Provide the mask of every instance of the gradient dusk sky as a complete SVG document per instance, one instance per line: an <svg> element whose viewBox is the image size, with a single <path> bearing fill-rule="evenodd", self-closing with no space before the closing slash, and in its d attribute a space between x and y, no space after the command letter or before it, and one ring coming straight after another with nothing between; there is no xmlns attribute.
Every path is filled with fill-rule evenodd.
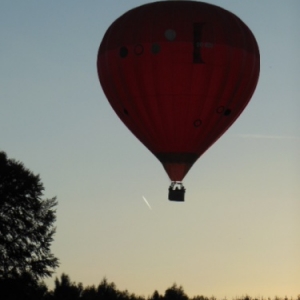
<svg viewBox="0 0 300 300"><path fill-rule="evenodd" d="M40 175L45 187L45 197L58 196L57 230L51 251L60 259L61 264L51 279L45 280L51 288L55 277L64 272L74 281L87 285L98 284L105 276L120 289L147 296L157 290L162 293L174 283L181 285L189 296L200 295L230 298L247 294L253 297L296 296L300 293L300 95L300 0L212 0L206 2L218 5L236 14L249 26L258 41L261 57L261 72L257 89L249 105L233 126L196 163L183 182L187 190L185 203L174 203L167 200L168 178L159 162L124 126L112 110L101 89L96 70L97 51L105 31L115 19L128 10L151 1L139 0L42 1L38 0L2 0L0 4L0 102L0 150L5 151L9 157L22 161L27 168Z"/></svg>

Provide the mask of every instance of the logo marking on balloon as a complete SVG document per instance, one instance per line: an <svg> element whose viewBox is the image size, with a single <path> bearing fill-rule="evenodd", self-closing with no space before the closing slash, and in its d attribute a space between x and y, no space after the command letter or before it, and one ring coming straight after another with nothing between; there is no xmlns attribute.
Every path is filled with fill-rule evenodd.
<svg viewBox="0 0 300 300"><path fill-rule="evenodd" d="M220 113L224 112L225 108L224 106L221 106L217 108L216 112L220 114Z"/></svg>
<svg viewBox="0 0 300 300"><path fill-rule="evenodd" d="M165 36L167 40L171 41L175 40L176 36L176 31L171 29L169 29L165 31Z"/></svg>
<svg viewBox="0 0 300 300"><path fill-rule="evenodd" d="M225 116L229 116L231 114L231 110L230 109L226 109L224 113Z"/></svg>
<svg viewBox="0 0 300 300"><path fill-rule="evenodd" d="M199 119L198 119L194 121L194 126L197 127L201 126L202 125L202 121Z"/></svg>
<svg viewBox="0 0 300 300"><path fill-rule="evenodd" d="M144 47L140 44L139 44L135 46L134 51L136 55L140 55L143 54L144 50Z"/></svg>
<svg viewBox="0 0 300 300"><path fill-rule="evenodd" d="M199 64L203 64L204 62L202 58L201 51L202 45L206 45L203 43L202 42L202 35L203 27L205 23L194 23L193 26L193 42L194 46L193 53L193 62Z"/></svg>
<svg viewBox="0 0 300 300"><path fill-rule="evenodd" d="M154 44L153 43L152 48L151 50L153 54L158 54L160 51L160 45L158 44Z"/></svg>
<svg viewBox="0 0 300 300"><path fill-rule="evenodd" d="M127 57L128 53L128 51L127 47L124 46L120 48L120 52L119 53L121 58L123 58Z"/></svg>

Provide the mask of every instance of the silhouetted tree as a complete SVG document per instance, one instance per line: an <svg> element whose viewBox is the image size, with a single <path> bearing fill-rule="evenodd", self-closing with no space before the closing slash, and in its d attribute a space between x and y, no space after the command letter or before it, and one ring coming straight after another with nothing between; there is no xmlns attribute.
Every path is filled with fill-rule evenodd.
<svg viewBox="0 0 300 300"><path fill-rule="evenodd" d="M97 294L97 290L95 286L89 286L85 288L84 289L81 296L82 298L80 299L85 300L95 300L100 299Z"/></svg>
<svg viewBox="0 0 300 300"><path fill-rule="evenodd" d="M163 298L163 296L159 294L160 293L156 290L155 290L151 297L150 296L149 300L162 300Z"/></svg>
<svg viewBox="0 0 300 300"><path fill-rule="evenodd" d="M69 276L63 273L60 280L57 277L55 280L55 287L53 293L53 299L58 300L75 300L80 299L81 295L83 291L83 287L81 283L77 284L76 283L72 283Z"/></svg>
<svg viewBox="0 0 300 300"><path fill-rule="evenodd" d="M191 299L194 300L217 300L215 299L210 299L207 297L205 297L201 295L202 296L195 296Z"/></svg>
<svg viewBox="0 0 300 300"><path fill-rule="evenodd" d="M164 299L167 300L188 300L188 296L185 293L182 287L183 286L179 286L179 287L175 284L173 284L173 286L169 288L165 291Z"/></svg>
<svg viewBox="0 0 300 300"><path fill-rule="evenodd" d="M129 293L129 291L128 290L122 291L118 290L116 286L113 282L109 283L105 277L98 286L96 289L95 286L90 286L86 288L84 288L80 299L85 300L116 300L114 299L121 300L145 300L143 297L137 296L133 293Z"/></svg>
<svg viewBox="0 0 300 300"><path fill-rule="evenodd" d="M45 299L48 290L45 284L37 281L31 274L27 273L23 273L22 275L11 278L3 278L0 282L0 299L7 300L38 300Z"/></svg>
<svg viewBox="0 0 300 300"><path fill-rule="evenodd" d="M34 279L36 279L51 275L53 271L58 265L58 259L54 257L50 250L50 246L55 232L53 225L56 219L54 207L57 205L56 198L42 200L43 192L44 188L39 176L26 169L22 163L12 159L8 159L6 153L0 151L0 279L20 279L23 273L28 274Z"/></svg>
<svg viewBox="0 0 300 300"><path fill-rule="evenodd" d="M118 299L119 293L120 292L116 289L116 285L113 282L109 284L106 278L104 278L99 285L97 290L97 294L99 298L99 299L108 300L114 300Z"/></svg>

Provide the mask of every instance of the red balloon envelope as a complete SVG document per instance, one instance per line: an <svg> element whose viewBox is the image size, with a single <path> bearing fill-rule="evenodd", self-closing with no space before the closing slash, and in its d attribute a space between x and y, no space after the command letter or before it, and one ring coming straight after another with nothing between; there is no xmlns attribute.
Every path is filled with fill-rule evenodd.
<svg viewBox="0 0 300 300"><path fill-rule="evenodd" d="M237 16L215 5L193 1L159 1L140 6L127 12L115 21L108 29L100 45L97 64L99 79L105 94L112 107L123 122L142 143L156 156L163 165L172 182L169 195L169 200L184 201L184 189L181 182L194 163L236 120L249 102L257 84L260 64L258 45L251 31ZM179 183L179 188L175 189L175 182Z"/></svg>

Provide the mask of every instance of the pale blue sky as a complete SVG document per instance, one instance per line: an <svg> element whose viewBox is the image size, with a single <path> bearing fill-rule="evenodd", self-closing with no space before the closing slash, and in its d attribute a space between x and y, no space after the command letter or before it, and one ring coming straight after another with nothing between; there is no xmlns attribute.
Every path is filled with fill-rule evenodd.
<svg viewBox="0 0 300 300"><path fill-rule="evenodd" d="M40 173L48 197L58 196L57 231L52 249L62 264L54 276L65 272L75 281L85 285L98 284L104 276L115 282L118 288L146 296L152 294L155 289L162 293L175 282L183 287L190 296L200 295L232 298L247 293L252 296L294 296L299 295L300 269L300 163L299 159L300 137L299 105L300 87L300 17L300 1L262 1L212 0L207 2L219 5L238 15L252 30L257 39L261 54L261 73L258 86L251 102L239 119L221 139L197 162L184 180L187 191L185 203L172 203L167 200L168 178L159 162L124 126L115 115L104 96L96 74L96 58L99 45L107 27L118 17L129 9L150 2L142 0L39 1L3 0L0 4L0 126L1 148L10 157L20 160L35 173ZM151 211L143 200L143 195L150 202ZM46 282L53 284L54 277Z"/></svg>

